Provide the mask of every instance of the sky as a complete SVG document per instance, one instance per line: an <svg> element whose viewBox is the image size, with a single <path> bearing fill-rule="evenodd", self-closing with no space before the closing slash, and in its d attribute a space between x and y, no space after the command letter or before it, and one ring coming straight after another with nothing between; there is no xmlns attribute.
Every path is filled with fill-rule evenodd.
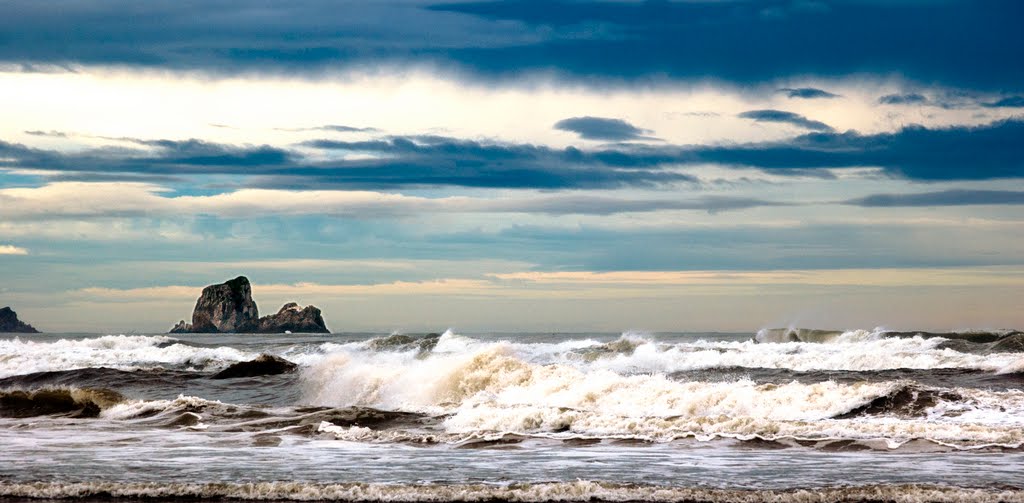
<svg viewBox="0 0 1024 503"><path fill-rule="evenodd" d="M0 23L0 299L41 330L55 332L161 332L188 317L203 286L246 274L263 315L290 301L319 306L332 331L754 331L765 327L874 328L937 330L1024 328L1024 37L1019 34L1024 5L1016 1L681 1L211 0L207 2L100 0L4 1Z"/></svg>

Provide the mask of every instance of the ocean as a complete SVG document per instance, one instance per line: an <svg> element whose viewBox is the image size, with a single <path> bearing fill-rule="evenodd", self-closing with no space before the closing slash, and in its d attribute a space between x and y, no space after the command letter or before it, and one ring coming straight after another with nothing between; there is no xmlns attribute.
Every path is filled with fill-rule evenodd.
<svg viewBox="0 0 1024 503"><path fill-rule="evenodd" d="M1024 501L1024 334L1013 332L930 333L785 329L745 333L518 333L206 335L0 334L0 501L223 500L317 501L764 501L787 502L866 501ZM267 353L299 365L293 372L215 380L217 372Z"/></svg>

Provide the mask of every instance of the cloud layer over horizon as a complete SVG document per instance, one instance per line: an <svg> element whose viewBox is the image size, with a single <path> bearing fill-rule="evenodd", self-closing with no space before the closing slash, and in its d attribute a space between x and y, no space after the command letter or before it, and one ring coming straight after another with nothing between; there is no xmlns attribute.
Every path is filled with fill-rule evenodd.
<svg viewBox="0 0 1024 503"><path fill-rule="evenodd" d="M1008 307L1007 292L1024 287L1024 148L1024 39L1016 33L1024 8L1018 2L808 1L351 1L300 0L283 4L230 0L203 3L60 0L53 4L14 0L0 20L0 104L7 120L0 124L0 265L7 271L0 299L43 327L110 331L132 295L160 317L179 310L182 292L254 269L276 295L328 296L328 303L358 305L331 326L383 330L437 323L497 330L745 329L802 319L911 328L951 328L953 305L975 302L971 325L1024 327L1024 314ZM148 330L162 330L166 320L138 320Z"/></svg>

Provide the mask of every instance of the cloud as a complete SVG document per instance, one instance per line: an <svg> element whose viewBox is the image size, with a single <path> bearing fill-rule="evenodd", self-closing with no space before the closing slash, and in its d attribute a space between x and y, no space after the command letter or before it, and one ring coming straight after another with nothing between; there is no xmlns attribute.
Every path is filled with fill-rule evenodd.
<svg viewBox="0 0 1024 503"><path fill-rule="evenodd" d="M267 145L235 147L193 139L181 141L173 140L144 140L128 138L121 138L123 140L158 149L161 155L139 159L139 163L158 163L182 166L236 166L240 167L261 166L277 166L295 163L295 159L289 151Z"/></svg>
<svg viewBox="0 0 1024 503"><path fill-rule="evenodd" d="M983 103L982 106L990 108L1019 108L1024 107L1024 96L1009 96L993 102Z"/></svg>
<svg viewBox="0 0 1024 503"><path fill-rule="evenodd" d="M1013 286L1019 284L1020 267L908 268L802 270L798 269L720 271L716 270L586 271L530 271L486 274L481 278L452 277L421 281L376 282L367 284L281 283L258 283L255 288L262 297L309 299L357 296L482 295L509 298L541 298L570 295L574 297L609 298L614 299L625 294L629 296L648 296L660 289L672 288L727 287L745 289L773 286L782 288L794 285L899 287L904 286ZM129 288L87 287L66 292L75 300L127 302L188 301L200 296L202 286L168 285L164 286Z"/></svg>
<svg viewBox="0 0 1024 503"><path fill-rule="evenodd" d="M18 247L11 245L4 245L0 244L0 255L27 255L29 251L24 248Z"/></svg>
<svg viewBox="0 0 1024 503"><path fill-rule="evenodd" d="M279 130L293 132L320 131L327 131L348 133L363 132L370 133L379 132L379 129L371 127L360 127L344 125L329 124L320 126L300 128L276 128Z"/></svg>
<svg viewBox="0 0 1024 503"><path fill-rule="evenodd" d="M314 140L303 143L305 147L355 154L361 157L314 162L297 152L273 146L233 146L194 140L183 141L127 139L122 140L150 149L96 149L73 153L44 150L0 141L0 167L41 170L57 173L81 173L178 176L193 175L234 175L259 178L249 181L253 185L266 188L384 188L415 186L452 186L518 188L607 188L697 182L693 176L662 169L659 165L672 159L664 153L652 152L646 154L615 150L583 151L575 148L559 149L536 145L493 142L487 143L436 136L411 136L362 141Z"/></svg>
<svg viewBox="0 0 1024 503"><path fill-rule="evenodd" d="M1019 146L1020 138L1024 137L1024 120L1010 119L979 126L962 126L934 129L911 125L895 132L864 135L850 131L842 133L831 132L811 133L788 140L740 145L709 146L696 148L693 155L704 162L749 166L782 173L791 170L854 167L881 167L891 175L926 181L953 180L977 180L1024 177L1024 152Z"/></svg>
<svg viewBox="0 0 1024 503"><path fill-rule="evenodd" d="M70 136L68 134L60 131L48 131L32 130L30 131L24 131L24 134L35 136L39 136L61 138L67 138Z"/></svg>
<svg viewBox="0 0 1024 503"><path fill-rule="evenodd" d="M783 88L778 90L779 92L783 92L790 98L813 99L828 99L841 97L839 95L815 88L805 87L803 88Z"/></svg>
<svg viewBox="0 0 1024 503"><path fill-rule="evenodd" d="M901 207L936 206L991 205L1024 205L1024 191L980 190L947 190L934 192L903 194L876 194L845 201L844 204L868 207Z"/></svg>
<svg viewBox="0 0 1024 503"><path fill-rule="evenodd" d="M563 119L554 125L554 129L578 133L581 138L591 140L624 141L642 139L652 139L643 135L650 133L650 131L638 128L621 119L585 116Z"/></svg>
<svg viewBox="0 0 1024 503"><path fill-rule="evenodd" d="M583 194L531 195L495 198L453 196L440 198L430 198L368 191L312 190L303 191L247 189L210 195L171 195L169 189L155 185L140 183L94 183L62 182L35 188L0 188L0 219L23 220L69 218L154 217L210 215L229 218L255 218L273 216L324 215L364 218L386 218L439 213L524 213L558 215L605 215L673 210L694 210L712 213L766 206L783 206L788 204L753 198L718 196L691 198L632 199Z"/></svg>
<svg viewBox="0 0 1024 503"><path fill-rule="evenodd" d="M784 123L814 131L823 131L830 132L834 130L828 125L822 122L810 120L803 116L795 113L777 110L765 109L763 110L754 110L741 113L737 117L752 119L758 122Z"/></svg>
<svg viewBox="0 0 1024 503"><path fill-rule="evenodd" d="M807 213L798 222L776 222L754 219L747 224L688 226L679 221L658 225L516 225L490 233L477 231L434 236L437 241L486 251L492 258L531 257L538 269L611 271L618 270L660 270L743 269L921 267L1024 264L1024 260L1017 251L1024 243L1021 222L989 223L985 221L964 222L962 217L947 221L914 219L885 221L876 217L825 222Z"/></svg>
<svg viewBox="0 0 1024 503"><path fill-rule="evenodd" d="M877 101L881 104L892 105L921 105L926 104L930 101L925 96L917 93L908 93L906 94L891 94L880 97Z"/></svg>
<svg viewBox="0 0 1024 503"><path fill-rule="evenodd" d="M325 297L370 296L380 295L386 296L449 295L486 295L498 292L498 285L492 281L460 278L443 278L426 281L397 281L386 283L362 284L322 284L309 282L289 284L259 284L257 289L262 297L281 297L297 299L312 299ZM73 297L122 302L147 302L155 300L190 300L198 297L202 290L202 286L186 286L173 285L165 286L122 289L99 287L89 287L69 292Z"/></svg>
<svg viewBox="0 0 1024 503"><path fill-rule="evenodd" d="M70 2L58 9L33 0L7 1L0 26L5 42L0 48L0 61L25 70L83 64L126 65L225 73L263 72L316 77L327 71L386 66L406 69L411 63L459 70L459 74L485 78L516 78L555 70L569 79L600 85L656 75L687 79L712 78L736 82L761 82L792 75L900 74L916 81L943 83L951 87L1018 90L1024 80L1024 68L1006 63L1023 59L1024 44L1017 32L1024 7L1011 0L988 2L949 1L936 6L923 2L844 2L813 9L749 2L612 2L592 0L514 0L503 2L441 2L434 0L352 3L341 9L329 0L304 0L255 6L245 2L206 2L200 6L169 0L153 0L142 10L132 1Z"/></svg>
<svg viewBox="0 0 1024 503"><path fill-rule="evenodd" d="M539 145L496 142L483 142L436 136L411 136L362 141L315 140L304 143L313 148L368 155L368 160L330 162L309 170L281 172L276 177L263 181L261 186L303 188L306 182L291 175L306 173L316 174L316 183L341 186L360 186L370 188L402 186L441 186L528 188L610 188L632 186L652 186L676 183L690 183L698 181L694 176L664 169L664 165L679 156L656 150L640 150L640 146L625 146L620 149L583 150L573 147L558 149Z"/></svg>
<svg viewBox="0 0 1024 503"><path fill-rule="evenodd" d="M977 180L1024 177L1024 152L1019 147L1019 139L1024 136L1024 119L1010 119L983 125L936 128L909 126L890 133L865 134L824 130L777 141L738 144L680 145L626 143L587 149L492 141L478 141L439 136L394 136L358 141L319 139L303 142L300 146L323 151L312 158L297 150L267 145L253 146L224 145L198 140L184 141L125 139L129 144L145 148L103 148L60 152L0 141L0 168L27 170L56 179L114 181L123 174L126 181L159 183L183 177L225 175L234 177L233 186L270 189L358 189L375 190L453 186L480 188L547 189L590 189L669 186L700 183L699 178L678 168L706 164L751 167L783 175L832 176L831 168L879 167L891 175L917 180ZM744 113L747 117L820 128L824 126L787 112L764 110Z"/></svg>
<svg viewBox="0 0 1024 503"><path fill-rule="evenodd" d="M1018 267L964 267L960 268L924 268L916 269L878 268L872 270L854 269L798 270L769 270L753 271L747 270L629 271L533 271L489 274L499 280L538 284L553 288L574 286L593 287L618 285L651 286L674 286L687 287L715 285L724 286L781 286L798 284L803 285L896 286L915 285L919 286L1014 285L1019 283L1017 276L1024 272Z"/></svg>
<svg viewBox="0 0 1024 503"><path fill-rule="evenodd" d="M65 6L62 17L27 0L12 1L0 23L6 42L0 49L0 60L30 68L84 64L125 65L208 71L212 73L264 72L318 75L324 68L384 61L407 63L426 50L465 46L484 47L500 43L525 43L537 39L531 30L423 9L423 2L356 2L339 11L336 4L327 0L298 0L287 4L254 6L243 2L215 2L203 5L198 11L170 0L156 0L142 10L127 0L112 0L108 2L76 2ZM66 37L62 42L55 39L62 34Z"/></svg>
<svg viewBox="0 0 1024 503"><path fill-rule="evenodd" d="M25 145L0 141L0 167L38 169L51 171L93 173L122 173L168 175L245 173L250 170L277 168L294 164L301 157L287 150L266 145L242 146L219 144L196 139L183 140L116 138L115 140L146 148L105 147L72 152L33 148Z"/></svg>
<svg viewBox="0 0 1024 503"><path fill-rule="evenodd" d="M447 11L472 14L485 19L517 21L532 27L547 27L556 35L539 43L452 50L453 56L485 70L511 76L525 68L555 68L583 77L606 76L625 78L656 74L685 78L710 77L737 82L763 82L782 75L848 75L857 73L900 74L915 80L946 83L952 87L975 87L993 89L1020 89L1024 68L1008 69L1006 63L1024 57L1024 42L1016 34L1014 19L1020 19L1024 7L1008 0L982 5L964 1L945 2L939 7L920 2L834 2L824 9L767 8L783 16L765 16L766 10L760 2L619 2L559 0L521 0L504 2L451 2L433 7ZM598 36L557 38L558 33L575 33L586 29ZM877 34L868 42L859 35L866 32ZM849 30L852 25L866 31Z"/></svg>

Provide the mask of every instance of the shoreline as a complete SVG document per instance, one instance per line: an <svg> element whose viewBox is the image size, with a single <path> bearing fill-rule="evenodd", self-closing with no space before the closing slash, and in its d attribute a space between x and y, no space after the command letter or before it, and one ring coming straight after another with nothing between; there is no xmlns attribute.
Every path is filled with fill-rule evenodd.
<svg viewBox="0 0 1024 503"><path fill-rule="evenodd" d="M507 502L623 502L632 501L655 502L734 503L769 501L781 503L870 502L1024 502L1024 486L974 487L904 484L838 485L819 487L776 489L722 488L620 484L588 481L521 483L394 484L362 483L329 484L279 481L275 482L184 484L165 483L57 482L15 483L0 482L0 502L30 501L35 502L76 500L82 502L135 501L159 502L248 501L284 502L289 501L403 502L411 503L440 501L484 503Z"/></svg>

